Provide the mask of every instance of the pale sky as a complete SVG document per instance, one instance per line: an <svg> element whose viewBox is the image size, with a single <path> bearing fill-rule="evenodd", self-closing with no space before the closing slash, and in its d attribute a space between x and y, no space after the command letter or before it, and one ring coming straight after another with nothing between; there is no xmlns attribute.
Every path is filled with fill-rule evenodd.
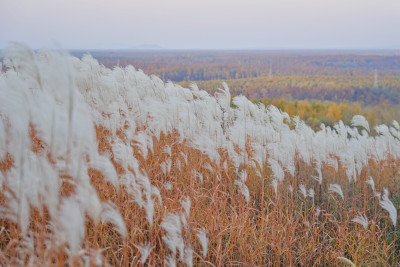
<svg viewBox="0 0 400 267"><path fill-rule="evenodd" d="M34 48L54 47L56 42L64 48L98 48L124 49L147 44L153 44L169 49L350 49L384 48L400 49L400 0L0 0L0 48L4 48L10 40L24 42Z"/></svg>

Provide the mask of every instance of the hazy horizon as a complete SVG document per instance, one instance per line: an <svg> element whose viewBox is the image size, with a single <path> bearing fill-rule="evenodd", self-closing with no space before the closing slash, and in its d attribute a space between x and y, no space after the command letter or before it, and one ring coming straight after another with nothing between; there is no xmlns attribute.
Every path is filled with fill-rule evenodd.
<svg viewBox="0 0 400 267"><path fill-rule="evenodd" d="M290 0L273 1L251 0L245 2L238 0L221 0L217 1L205 0L172 0L168 1L154 0L141 1L137 0L119 0L111 2L104 0L62 0L58 1L46 0L31 1L27 0L3 0L0 4L0 49L6 47L8 42L15 41L26 43L33 48L54 47L58 44L66 49L134 49L141 46L155 45L163 49L182 50L363 50L387 49L394 50L400 49L400 15L400 1L392 0L344 0L330 1L306 0L302 1Z"/></svg>
<svg viewBox="0 0 400 267"><path fill-rule="evenodd" d="M144 51L196 51L255 51L278 52L326 52L378 52L400 53L400 46L374 47L322 47L249 47L174 47L165 47L154 44L158 48L146 48L147 44L141 45L125 46L117 46L113 47L109 46L77 47L65 47L63 44L56 40L51 41L47 44L39 45L33 45L26 41L14 41L7 41L3 44L0 45L0 51L8 47L13 45L14 42L28 45L32 50L49 49L65 49L71 51Z"/></svg>

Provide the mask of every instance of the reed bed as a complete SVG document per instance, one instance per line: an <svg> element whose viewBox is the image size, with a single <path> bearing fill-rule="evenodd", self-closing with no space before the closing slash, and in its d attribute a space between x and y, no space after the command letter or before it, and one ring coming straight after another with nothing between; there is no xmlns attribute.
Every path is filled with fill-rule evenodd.
<svg viewBox="0 0 400 267"><path fill-rule="evenodd" d="M400 248L397 210L400 204L399 164L400 160L400 128L398 123L371 128L363 116L354 116L351 125L337 124L332 128L321 125L321 130L315 132L297 117L290 117L273 106L255 105L242 96L232 98L226 85L213 96L195 87L187 88L164 82L154 76L148 76L132 67L107 69L87 54L80 60L58 51L33 51L21 44L14 44L5 53L0 82L0 265L25 266L249 266L395 266L400 264Z"/></svg>

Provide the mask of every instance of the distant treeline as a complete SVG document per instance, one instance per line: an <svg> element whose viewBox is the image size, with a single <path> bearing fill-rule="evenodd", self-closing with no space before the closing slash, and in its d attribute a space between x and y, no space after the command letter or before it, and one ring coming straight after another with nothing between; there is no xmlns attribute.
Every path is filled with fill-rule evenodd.
<svg viewBox="0 0 400 267"><path fill-rule="evenodd" d="M345 101L360 102L368 105L372 105L384 103L391 104L399 104L400 98L400 76L386 76L378 77L375 83L375 78L367 76L348 77L344 76L305 76L291 75L293 76L260 77L256 78L223 80L197 81L195 82L199 87L208 91L212 91L220 87L223 81L227 83L233 93L245 95L250 98L280 98L304 100L309 99L325 100L338 102ZM180 82L181 85L187 86L192 82Z"/></svg>
<svg viewBox="0 0 400 267"><path fill-rule="evenodd" d="M222 82L226 81L232 93L245 95L250 98L283 98L289 100L316 100L338 102L348 101L360 103L367 106L380 104L397 105L400 101L400 55L395 51L254 51L88 51L102 64L110 68L117 66L123 67L130 64L148 74L155 74L165 81L171 80L187 86L194 82L201 88L211 92L220 87ZM81 57L86 51L72 51L73 55Z"/></svg>
<svg viewBox="0 0 400 267"><path fill-rule="evenodd" d="M328 126L332 126L336 123L341 120L346 124L349 125L354 115L363 115L368 121L371 127L376 125L385 124L391 124L393 120L400 121L400 105L392 105L382 104L371 106L366 106L356 102L351 103L347 102L338 103L329 101L324 101L314 100L310 101L302 100L291 100L272 98L264 98L260 99L253 99L253 102L258 103L262 103L267 106L271 104L277 107L291 116L298 116L315 130L318 130L322 123Z"/></svg>
<svg viewBox="0 0 400 267"><path fill-rule="evenodd" d="M165 81L188 81L240 79L245 78L295 75L330 76L374 76L374 70L378 71L379 75L392 76L400 76L400 56L394 51L390 52L368 52L375 55L368 55L358 52L344 52L336 51L332 52L314 51L289 51L283 52L275 51L88 51L105 66L112 68L117 65L124 66L131 64L149 74L155 74ZM72 51L73 54L79 57L83 55L85 51Z"/></svg>

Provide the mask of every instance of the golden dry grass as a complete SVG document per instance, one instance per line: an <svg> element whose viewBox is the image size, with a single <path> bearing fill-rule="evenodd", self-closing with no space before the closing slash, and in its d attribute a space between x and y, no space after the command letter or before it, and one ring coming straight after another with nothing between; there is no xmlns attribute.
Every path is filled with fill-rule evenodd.
<svg viewBox="0 0 400 267"><path fill-rule="evenodd" d="M40 262L46 265L63 266L84 265L84 256L88 256L90 265L96 265L96 257L101 257L102 265L121 266L140 266L140 253L136 246L148 241L154 248L146 262L145 266L161 266L169 252L162 239L165 232L159 225L168 212L176 213L185 212L179 201L191 197L191 207L188 227L183 230L184 243L191 244L194 251L193 262L195 266L346 266L341 257L349 259L357 266L394 266L400 264L399 243L394 237L395 230L387 215L379 206L379 202L365 182L370 175L374 176L377 191L389 188L393 196L400 193L399 179L396 175L399 163L391 161L376 163L372 160L363 170L357 182L348 183L343 167L337 172L331 167L322 168L325 179L321 185L309 178L313 173L313 167L296 160L296 174L294 178L287 174L276 195L271 185L272 178L268 166L263 166L262 180L255 173L255 169L249 166L241 166L248 174L247 186L250 192L249 204L234 184L237 176L226 153L220 152L221 164L217 165L199 151L180 141L177 134L161 135L160 140L153 138L154 148L145 159L132 143L134 155L139 161L141 170L148 175L151 183L159 188L163 201L162 205L156 202L153 227L146 219L145 211L133 202L123 186L117 190L105 180L102 173L93 169L89 170L90 179L101 200L115 203L125 222L128 232L126 238L122 238L109 223L96 223L87 219L85 238L82 246L84 255L70 257L64 248L46 243L46 236L52 232L47 226L50 217L45 209L32 211L29 226L33 233L33 248L24 244L16 224L6 219L0 219L0 265L23 265ZM97 127L98 151L111 153L111 136L108 130ZM210 239L206 258L201 255L202 248L196 234L202 228ZM31 134L32 151L43 154L47 145L37 138L32 127ZM370 222L367 230L351 221L360 212L366 214ZM336 194L328 193L327 186L332 183L340 184L345 194L344 201ZM305 198L298 192L298 185L304 183L307 189L314 188L315 196ZM159 164L171 157L173 164L169 174L164 174ZM0 171L4 172L12 166L14 160L8 155L0 164ZM71 183L64 183L61 188L61 196L67 196L75 190ZM123 169L111 158L119 176L123 174ZM203 175L203 182L192 173L194 169ZM3 191L0 195L0 205L5 205ZM163 151L168 145L171 149L171 156ZM206 163L210 164L213 172L203 167ZM293 193L288 190L288 185L293 185ZM227 171L222 165L225 160L228 166ZM166 183L173 185L169 190ZM5 183L2 190L8 190ZM177 160L182 165L178 169Z"/></svg>

